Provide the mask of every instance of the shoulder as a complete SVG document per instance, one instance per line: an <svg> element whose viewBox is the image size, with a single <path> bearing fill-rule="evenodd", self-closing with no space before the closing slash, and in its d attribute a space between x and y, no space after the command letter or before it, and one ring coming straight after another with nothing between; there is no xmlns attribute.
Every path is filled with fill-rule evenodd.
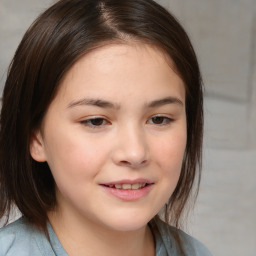
<svg viewBox="0 0 256 256"><path fill-rule="evenodd" d="M206 246L196 239L191 236L180 230L178 230L178 232L180 236L184 246L186 252L193 252L195 256L212 256L212 255Z"/></svg>
<svg viewBox="0 0 256 256"><path fill-rule="evenodd" d="M162 221L158 218L155 218L153 224L155 227L156 232L158 232L158 239L160 239L169 255L176 255L203 256L212 256L212 255L209 251L201 242L189 235L184 232L183 231L169 225ZM183 251L183 253L181 253L180 246L181 244Z"/></svg>
<svg viewBox="0 0 256 256"><path fill-rule="evenodd" d="M43 232L41 232L32 225L27 222L24 218L21 218L16 221L0 229L0 256L27 256L31 255L36 256L53 255L47 249L47 239Z"/></svg>

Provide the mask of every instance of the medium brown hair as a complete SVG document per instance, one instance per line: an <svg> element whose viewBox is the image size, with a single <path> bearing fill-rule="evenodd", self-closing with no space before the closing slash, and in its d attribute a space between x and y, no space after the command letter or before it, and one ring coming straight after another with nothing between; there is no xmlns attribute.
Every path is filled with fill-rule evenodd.
<svg viewBox="0 0 256 256"><path fill-rule="evenodd" d="M200 181L203 119L202 86L200 72L196 56L186 32L172 15L159 5L151 0L61 0L41 14L28 30L24 36L16 52L9 69L3 95L0 125L0 219L5 214L9 215L12 205L16 205L23 215L31 222L44 229L47 221L47 212L56 206L55 189L55 183L47 163L41 163L34 161L30 155L29 145L32 131L38 127L56 93L61 80L70 67L82 56L99 45L103 45L108 42L131 40L136 40L155 45L166 53L172 60L178 73L185 83L186 95L187 143L180 177L177 186L166 207L166 219L177 226L192 193L195 198ZM194 194L192 188L197 179L197 186Z"/></svg>

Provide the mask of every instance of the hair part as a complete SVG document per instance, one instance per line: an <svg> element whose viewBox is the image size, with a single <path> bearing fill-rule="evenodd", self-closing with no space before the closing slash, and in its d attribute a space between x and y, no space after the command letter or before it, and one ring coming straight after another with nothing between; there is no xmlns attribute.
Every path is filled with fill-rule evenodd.
<svg viewBox="0 0 256 256"><path fill-rule="evenodd" d="M162 7L151 0L61 0L41 14L25 34L17 50L10 66L4 90L0 122L0 219L5 213L9 216L12 205L16 205L24 216L32 223L45 230L48 218L46 214L56 206L55 183L47 163L41 163L34 161L30 155L30 139L34 130L38 128L49 106L56 94L60 83L64 75L79 58L88 52L102 45L112 42L125 42L138 41L154 45L163 51L173 62L178 73L184 82L186 91L187 144L180 177L177 186L166 207L165 217L167 221L179 227L181 217L190 198L196 198L200 181L201 172L203 117L202 81L196 56L187 34L174 17Z"/></svg>

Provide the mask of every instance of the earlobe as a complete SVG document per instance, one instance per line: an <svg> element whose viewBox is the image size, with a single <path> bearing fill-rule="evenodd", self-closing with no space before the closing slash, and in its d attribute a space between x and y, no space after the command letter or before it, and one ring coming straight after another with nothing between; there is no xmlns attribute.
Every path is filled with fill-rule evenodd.
<svg viewBox="0 0 256 256"><path fill-rule="evenodd" d="M46 161L46 157L45 153L43 140L40 131L35 131L33 132L32 132L30 140L30 152L31 156L35 161L40 162L44 162Z"/></svg>

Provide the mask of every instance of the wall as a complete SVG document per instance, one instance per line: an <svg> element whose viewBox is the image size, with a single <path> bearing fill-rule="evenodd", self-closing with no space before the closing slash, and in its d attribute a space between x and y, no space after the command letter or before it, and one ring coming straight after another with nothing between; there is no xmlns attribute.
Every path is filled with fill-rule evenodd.
<svg viewBox="0 0 256 256"><path fill-rule="evenodd" d="M255 0L228 0L224 1L196 0L172 0L168 1L162 1L181 21L190 34L199 57L205 85L205 111L206 117L204 159L204 171L201 190L196 210L192 221L191 232L207 245L215 255L224 256L236 256L240 255L253 256L256 250L256 159L256 87L256 5Z"/></svg>
<svg viewBox="0 0 256 256"><path fill-rule="evenodd" d="M170 10L177 16L189 33L199 58L205 84L205 110L206 118L204 156L204 166L201 190L196 208L190 220L188 231L205 243L216 256L255 256L256 246L256 144L256 9L255 0L182 0L159 0L160 3ZM36 15L50 4L52 0L0 0L0 86L3 87L7 66L24 31L30 24Z"/></svg>

